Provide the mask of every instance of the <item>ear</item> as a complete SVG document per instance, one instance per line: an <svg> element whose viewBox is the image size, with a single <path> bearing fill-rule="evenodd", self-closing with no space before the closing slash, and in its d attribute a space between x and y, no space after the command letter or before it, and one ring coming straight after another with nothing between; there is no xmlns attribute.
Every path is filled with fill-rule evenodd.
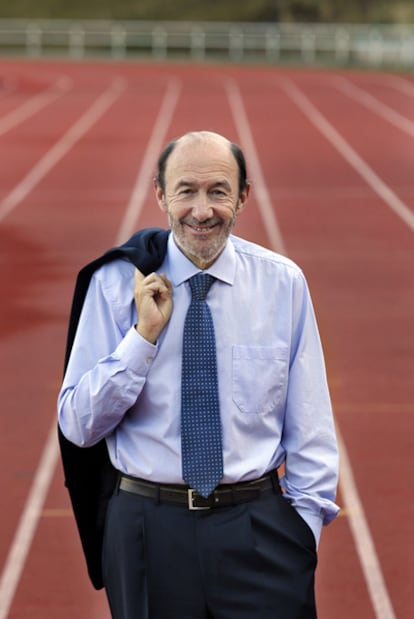
<svg viewBox="0 0 414 619"><path fill-rule="evenodd" d="M154 178L153 182L156 199L159 207L163 212L167 212L167 206L164 192L159 183L158 178Z"/></svg>
<svg viewBox="0 0 414 619"><path fill-rule="evenodd" d="M245 188L241 194L240 195L236 210L238 214L239 213L245 208L249 195L250 191L250 183L247 183Z"/></svg>

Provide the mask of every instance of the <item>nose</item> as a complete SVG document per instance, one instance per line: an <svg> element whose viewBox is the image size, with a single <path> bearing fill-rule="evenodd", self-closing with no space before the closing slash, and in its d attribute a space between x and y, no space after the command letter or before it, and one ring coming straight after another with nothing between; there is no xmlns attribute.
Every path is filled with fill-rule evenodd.
<svg viewBox="0 0 414 619"><path fill-rule="evenodd" d="M210 219L213 215L213 210L211 204L209 203L208 196L202 194L198 194L196 198L194 202L195 202L192 209L192 216L196 219L201 222Z"/></svg>

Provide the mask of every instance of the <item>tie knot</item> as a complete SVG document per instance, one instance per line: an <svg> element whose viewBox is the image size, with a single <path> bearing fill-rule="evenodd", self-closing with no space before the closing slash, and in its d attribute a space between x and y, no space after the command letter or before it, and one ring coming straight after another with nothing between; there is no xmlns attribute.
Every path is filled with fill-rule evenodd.
<svg viewBox="0 0 414 619"><path fill-rule="evenodd" d="M189 279L192 294L192 298L198 300L205 300L208 292L215 279L212 275L204 273L199 273Z"/></svg>

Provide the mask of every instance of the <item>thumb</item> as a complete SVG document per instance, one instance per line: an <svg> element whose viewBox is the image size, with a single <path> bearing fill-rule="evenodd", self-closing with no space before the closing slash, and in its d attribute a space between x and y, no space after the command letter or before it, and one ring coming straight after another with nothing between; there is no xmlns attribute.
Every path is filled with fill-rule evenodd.
<svg viewBox="0 0 414 619"><path fill-rule="evenodd" d="M142 281L145 277L143 273L137 268L136 267L134 276L135 284L136 284Z"/></svg>

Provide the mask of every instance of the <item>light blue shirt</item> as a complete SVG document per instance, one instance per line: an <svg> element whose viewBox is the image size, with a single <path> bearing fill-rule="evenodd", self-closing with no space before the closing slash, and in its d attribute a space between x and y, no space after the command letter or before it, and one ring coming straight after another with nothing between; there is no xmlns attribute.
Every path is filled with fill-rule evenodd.
<svg viewBox="0 0 414 619"><path fill-rule="evenodd" d="M334 502L337 484L338 454L322 349L307 284L300 268L289 259L232 235L222 253L207 271L217 278L207 296L215 326L223 441L224 475L221 483L233 483L257 478L284 463L285 473L281 480L287 498L310 526L318 543L322 525L331 521L339 511ZM85 301L58 403L60 427L67 438L79 446L90 446L105 437L113 466L124 473L157 482L182 483L180 431L181 363L183 325L191 294L187 280L199 270L177 247L171 233L165 260L159 271L165 273L173 286L173 313L155 346L138 334L134 327L137 317L133 294L134 266L127 260L118 259L100 268L92 278Z"/></svg>

